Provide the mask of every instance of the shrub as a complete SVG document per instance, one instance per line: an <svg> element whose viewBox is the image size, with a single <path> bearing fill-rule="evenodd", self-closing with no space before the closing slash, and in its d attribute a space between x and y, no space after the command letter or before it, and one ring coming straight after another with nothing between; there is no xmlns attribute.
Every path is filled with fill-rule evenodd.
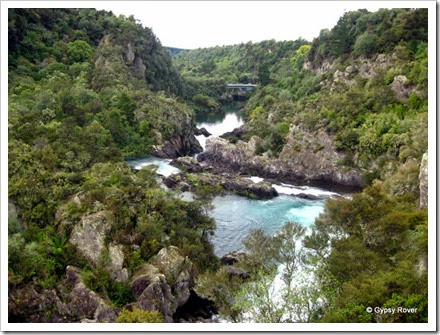
<svg viewBox="0 0 440 335"><path fill-rule="evenodd" d="M377 52L377 48L379 39L377 35L373 33L366 32L358 37L356 40L354 47L354 53L358 55L362 55L369 56Z"/></svg>
<svg viewBox="0 0 440 335"><path fill-rule="evenodd" d="M143 310L133 307L133 310L131 311L125 308L120 312L116 320L117 323L163 323L164 319L163 315L157 311L149 311Z"/></svg>
<svg viewBox="0 0 440 335"><path fill-rule="evenodd" d="M68 43L67 46L67 53L69 57L69 58L72 62L81 62L88 61L91 57L93 54L93 50L91 46L86 42L81 40L76 40L76 41Z"/></svg>
<svg viewBox="0 0 440 335"><path fill-rule="evenodd" d="M133 301L134 299L130 285L124 283L118 282L114 282L109 285L108 295L111 300L115 306L121 307L122 306Z"/></svg>
<svg viewBox="0 0 440 335"><path fill-rule="evenodd" d="M82 272L82 277L86 286L93 291L105 297L107 295L115 306L119 307L123 306L128 303L132 302L134 299L131 288L128 284L112 281L110 273L105 269L101 268L97 268L93 270L85 269Z"/></svg>

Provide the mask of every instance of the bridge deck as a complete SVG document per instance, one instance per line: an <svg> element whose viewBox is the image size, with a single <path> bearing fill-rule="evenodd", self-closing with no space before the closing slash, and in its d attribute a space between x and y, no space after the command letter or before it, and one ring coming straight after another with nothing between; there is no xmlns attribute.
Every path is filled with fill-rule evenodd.
<svg viewBox="0 0 440 335"><path fill-rule="evenodd" d="M234 84L227 84L227 90L231 91L247 92L252 91L256 89L257 85L252 84L248 83L249 84L236 83L232 83Z"/></svg>

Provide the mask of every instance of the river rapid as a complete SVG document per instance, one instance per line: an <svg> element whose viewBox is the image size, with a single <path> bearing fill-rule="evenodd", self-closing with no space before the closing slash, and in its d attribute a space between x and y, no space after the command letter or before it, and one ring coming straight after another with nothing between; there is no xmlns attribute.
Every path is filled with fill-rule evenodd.
<svg viewBox="0 0 440 335"><path fill-rule="evenodd" d="M319 214L323 212L325 200L307 200L294 196L300 193L326 197L337 195L336 193L313 187L289 185L290 184L272 184L277 189L279 196L269 200L257 200L230 194L214 198L213 202L214 208L211 212L211 216L216 220L217 228L212 239L216 254L220 257L230 252L244 249L242 241L252 229L260 228L270 234L275 234L287 221L295 221L306 227L311 226ZM244 123L243 119L237 107L227 106L215 116L197 118L197 128L204 128L214 136L219 136L240 126ZM154 164L158 166L157 173L166 176L179 172L179 169L170 165L171 160L152 157L129 160L128 163L136 169L141 169L144 165ZM202 135L196 137L205 149L206 137ZM191 194L183 194L183 200L191 200ZM255 182L259 182L263 178L255 177L249 177Z"/></svg>

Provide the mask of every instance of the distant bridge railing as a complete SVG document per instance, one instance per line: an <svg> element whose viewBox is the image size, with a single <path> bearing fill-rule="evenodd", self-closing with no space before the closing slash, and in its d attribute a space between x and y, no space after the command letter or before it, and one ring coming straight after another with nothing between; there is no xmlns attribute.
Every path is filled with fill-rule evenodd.
<svg viewBox="0 0 440 335"><path fill-rule="evenodd" d="M256 89L257 85L252 84L248 83L249 84L237 83L230 83L232 84L227 84L227 89L228 91L239 92L248 92L252 91Z"/></svg>

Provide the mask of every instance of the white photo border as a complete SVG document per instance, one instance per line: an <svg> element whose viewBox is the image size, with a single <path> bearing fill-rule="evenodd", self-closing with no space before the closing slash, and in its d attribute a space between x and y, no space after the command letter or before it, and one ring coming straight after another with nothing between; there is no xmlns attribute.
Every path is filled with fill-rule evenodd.
<svg viewBox="0 0 440 335"><path fill-rule="evenodd" d="M437 48L436 41L436 1L419 0L421 1L313 1L317 8L333 4L342 4L348 10L362 8L371 4L378 5L384 8L428 8L428 124L428 171L428 182L429 186L428 193L428 290L428 323L358 324L360 323L313 323L309 324L293 323L219 323L209 324L205 323L145 324L66 323L61 329L60 324L40 323L8 323L8 311L8 243L7 239L8 205L8 89L8 8L91 8L102 7L104 1L1 1L1 137L0 148L1 170L1 188L0 192L1 208L1 277L1 331L133 331L245 331L384 331L436 331L437 313L436 277L437 273L436 262L437 258L436 241L437 234L436 227L436 152L436 127L437 123L436 116L436 52ZM130 6L137 6L141 3L145 4L152 1L119 1L118 5L125 7ZM272 7L276 5L277 1L261 1ZM300 6L311 1L293 1Z"/></svg>

